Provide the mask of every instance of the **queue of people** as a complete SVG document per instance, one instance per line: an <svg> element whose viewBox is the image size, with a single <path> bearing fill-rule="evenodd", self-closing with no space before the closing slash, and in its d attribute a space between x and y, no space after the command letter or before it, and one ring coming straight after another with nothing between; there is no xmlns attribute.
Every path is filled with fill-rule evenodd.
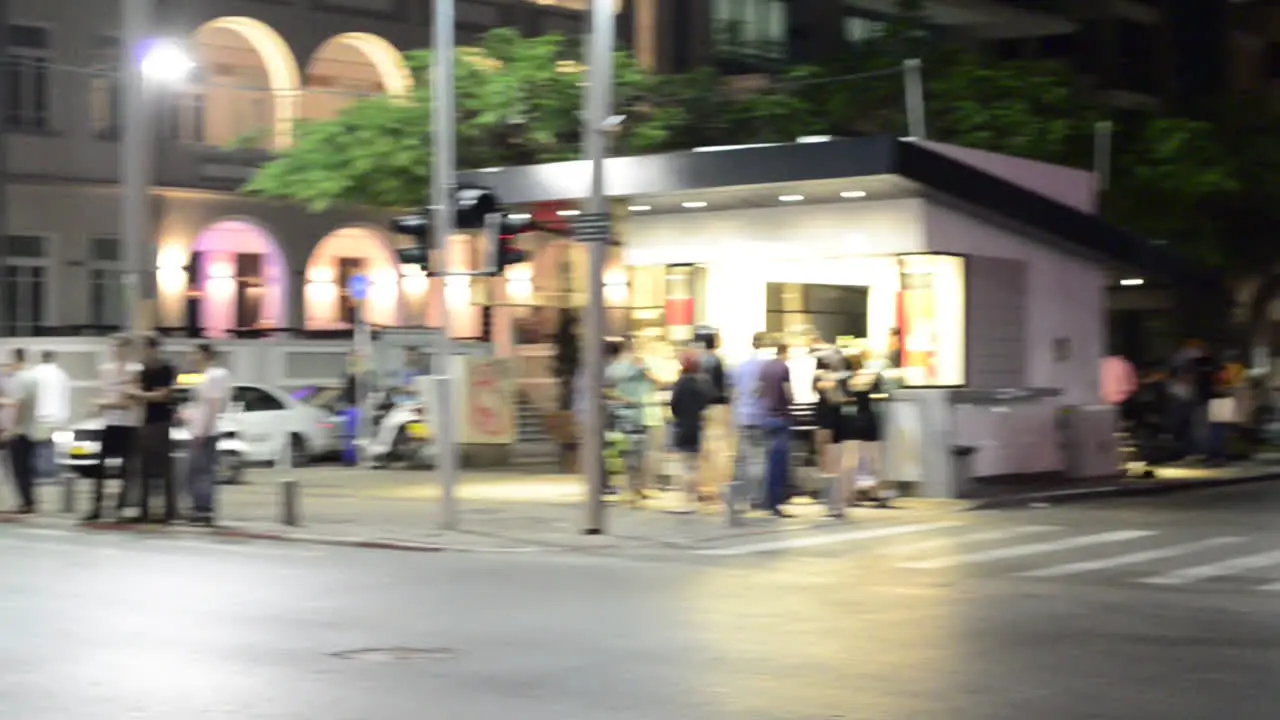
<svg viewBox="0 0 1280 720"><path fill-rule="evenodd" d="M185 481L190 511L187 517L195 524L212 525L214 518L214 479L216 468L217 417L226 410L231 387L229 371L218 366L213 346L203 342L192 351L191 367L201 377L187 406L176 409L172 395L178 376L177 368L162 356L159 336L150 335L139 344L125 335L113 339L111 360L100 367L94 407L105 419L98 460L93 476L93 500L84 522L101 521L106 500L106 463L120 461L121 482L114 506L119 521L171 523L179 519L179 491L174 477L170 431L178 411L190 433ZM8 452L10 474L18 496L18 514L37 513L36 458L42 448L52 456L52 436L69 425L71 409L70 382L51 352L44 355L42 365L28 367L24 350L16 349L0 383L0 407L6 414L0 425L0 443ZM162 489L164 511L156 517L149 511L156 480ZM131 506L137 514L127 514Z"/></svg>
<svg viewBox="0 0 1280 720"><path fill-rule="evenodd" d="M726 483L735 480L744 486L751 508L784 518L791 488L793 414L799 389L817 398L817 430L814 434L814 454L831 493L843 502L831 504L835 513L846 503L877 496L882 465L881 434L872 399L883 393L882 374L859 354L844 357L830 348L816 355L818 371L810 377L792 370L796 355L809 356L809 347L794 354L784 341L764 333L755 334L751 356L735 367L726 369L714 334L702 334L677 353L678 375L669 385L670 397L663 408L654 400L663 384L629 338L607 344L602 403L606 420L605 494L616 495L625 490L636 503L655 497L658 476L670 476L681 500L668 510L680 513L694 512L700 502L718 500ZM585 422L585 383L581 372L575 380L575 409L579 422ZM623 488L616 487L612 478L623 477Z"/></svg>

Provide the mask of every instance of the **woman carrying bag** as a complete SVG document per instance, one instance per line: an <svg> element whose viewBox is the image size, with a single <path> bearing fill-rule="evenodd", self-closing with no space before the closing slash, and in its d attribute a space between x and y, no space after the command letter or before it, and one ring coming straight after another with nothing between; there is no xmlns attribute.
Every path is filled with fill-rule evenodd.
<svg viewBox="0 0 1280 720"><path fill-rule="evenodd" d="M841 407L841 450L840 473L842 488L853 488L848 494L852 503L880 500L879 477L882 471L881 433L880 424L873 405L873 397L884 392L881 375L878 371L867 368L862 355L852 355L847 360L852 372L844 384L845 400Z"/></svg>

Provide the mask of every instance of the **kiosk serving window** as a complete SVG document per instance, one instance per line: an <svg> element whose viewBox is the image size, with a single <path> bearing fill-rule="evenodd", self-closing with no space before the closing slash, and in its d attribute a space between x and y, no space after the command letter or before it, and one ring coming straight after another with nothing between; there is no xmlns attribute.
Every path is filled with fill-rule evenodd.
<svg viewBox="0 0 1280 720"><path fill-rule="evenodd" d="M828 341L843 336L865 337L867 333L867 313L868 291L867 287L792 283L768 283L767 288L767 307L766 330L771 333L795 333L809 330Z"/></svg>
<svg viewBox="0 0 1280 720"><path fill-rule="evenodd" d="M966 384L966 260L961 256L933 254L899 255L899 268L901 280L898 302L898 341L900 346L894 354L901 371L901 381L906 386L961 386Z"/></svg>

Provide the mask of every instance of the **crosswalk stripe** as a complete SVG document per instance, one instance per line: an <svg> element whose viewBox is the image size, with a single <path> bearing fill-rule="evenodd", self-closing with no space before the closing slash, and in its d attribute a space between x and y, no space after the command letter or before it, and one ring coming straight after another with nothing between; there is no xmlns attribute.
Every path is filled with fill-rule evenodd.
<svg viewBox="0 0 1280 720"><path fill-rule="evenodd" d="M981 542L1006 539L1063 529L1059 526L1047 525L1032 525L964 535L957 535L911 543L906 545L888 547L883 551L887 554L903 555L916 553L959 544Z"/></svg>
<svg viewBox="0 0 1280 720"><path fill-rule="evenodd" d="M900 564L899 567L914 569L938 569L970 563L977 563L1008 559L1115 542L1126 541L1157 534L1155 531L1123 530L1084 536L1072 537L1055 541L1000 548L974 553L957 555Z"/></svg>
<svg viewBox="0 0 1280 720"><path fill-rule="evenodd" d="M1142 579L1138 582L1157 585L1176 585L1189 584L1202 580L1234 574L1249 570L1273 566L1280 563L1280 550L1228 559L1224 561L1186 568L1164 574Z"/></svg>
<svg viewBox="0 0 1280 720"><path fill-rule="evenodd" d="M1210 548L1242 541L1240 537L1218 537L1195 542L1093 560L1063 564L1020 573L1023 577L1060 577L1079 574L1179 556Z"/></svg>
<svg viewBox="0 0 1280 720"><path fill-rule="evenodd" d="M735 556L805 548L851 541L877 538L923 532L958 526L960 522L944 521L863 529L849 532L800 537L752 544L697 550L693 554L713 556Z"/></svg>

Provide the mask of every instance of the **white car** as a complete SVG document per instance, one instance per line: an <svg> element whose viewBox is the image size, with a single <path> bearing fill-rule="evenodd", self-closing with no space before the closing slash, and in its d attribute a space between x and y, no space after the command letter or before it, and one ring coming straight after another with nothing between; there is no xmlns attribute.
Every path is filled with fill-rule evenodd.
<svg viewBox="0 0 1280 720"><path fill-rule="evenodd" d="M341 446L341 428L336 425L330 411L325 405L299 400L280 389L254 384L235 384L233 388L227 417L234 426L237 438L245 444L245 461L249 463L274 463L284 458L287 450L294 467L304 466L313 458L337 453Z"/></svg>
<svg viewBox="0 0 1280 720"><path fill-rule="evenodd" d="M61 468L70 470L86 478L94 478L101 451L101 442L106 423L100 418L93 418L81 422L66 430L55 432L52 437L55 463ZM218 461L217 468L217 482L221 484L235 484L241 481L243 467L244 445L236 437L234 429L227 423L220 422L217 446ZM171 454L176 463L185 457L187 445L191 438L189 431L176 420L170 430ZM121 465L119 458L109 458L106 462L105 476L116 480L120 477Z"/></svg>

